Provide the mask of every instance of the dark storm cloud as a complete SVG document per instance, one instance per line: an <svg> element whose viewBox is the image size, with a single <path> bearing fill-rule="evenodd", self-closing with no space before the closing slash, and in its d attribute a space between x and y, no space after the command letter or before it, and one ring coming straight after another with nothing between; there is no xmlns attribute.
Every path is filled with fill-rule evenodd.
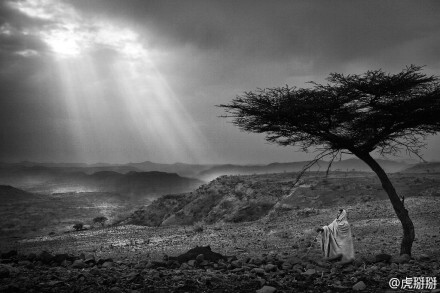
<svg viewBox="0 0 440 293"><path fill-rule="evenodd" d="M146 48L156 52L165 52L165 58L152 60L177 94L180 101L207 134L225 160L252 160L248 147L263 144L252 136L246 136L224 126L217 117L220 113L214 105L227 102L237 94L260 87L277 86L289 83L302 87L305 81L322 81L330 72L357 73L379 68L395 72L410 64L426 65L427 72L440 76L440 62L438 55L440 48L440 1L351 1L324 1L186 0L64 0L76 9L82 19L102 19L114 25L133 29ZM56 93L59 76L52 76L54 63L51 59L51 50L38 33L64 29L59 16L49 19L32 17L8 5L11 1L0 1L0 140L0 160L38 157L51 158L51 153L69 156L73 152L66 132L69 122L63 119L67 112ZM95 43L88 53L101 82L111 73L110 67L119 54L115 48L102 43ZM255 151L254 159L259 160L265 155L267 161L276 160L274 148L264 146ZM291 159L291 153L281 152L279 157ZM90 30L91 36L96 28L92 26Z"/></svg>
<svg viewBox="0 0 440 293"><path fill-rule="evenodd" d="M0 126L0 161L19 160L30 154L47 151L44 141L52 138L50 124L54 122L47 119L51 103L47 98L48 90L39 80L46 67L43 59L38 54L48 51L47 45L40 39L30 34L25 33L26 29L33 29L47 25L47 22L25 16L10 8L4 0L0 4Z"/></svg>
<svg viewBox="0 0 440 293"><path fill-rule="evenodd" d="M25 50L34 50L38 52L48 50L47 45L40 39L30 34L26 33L26 30L30 28L34 29L38 29L51 24L51 22L35 18L29 17L11 8L8 4L8 2L0 2L0 51L3 53L14 53Z"/></svg>
<svg viewBox="0 0 440 293"><path fill-rule="evenodd" d="M249 60L256 58L277 62L302 58L308 59L317 69L329 71L332 66L339 67L338 64L384 56L403 50L414 42L420 42L415 50L423 52L423 56L415 54L408 62L438 63L435 52L424 44L426 39L432 38L431 42L436 44L440 42L438 34L440 3L436 1L415 2L411 1L185 1L83 1L71 1L76 6L86 12L102 14L131 22L152 33L145 37L157 45L174 46L192 45L203 51L210 50L218 51L234 60L242 58Z"/></svg>

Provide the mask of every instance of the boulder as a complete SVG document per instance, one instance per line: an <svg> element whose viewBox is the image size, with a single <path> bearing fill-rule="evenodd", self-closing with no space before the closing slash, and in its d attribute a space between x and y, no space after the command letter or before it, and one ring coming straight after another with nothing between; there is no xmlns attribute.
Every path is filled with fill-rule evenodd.
<svg viewBox="0 0 440 293"><path fill-rule="evenodd" d="M97 268L95 267L90 270L90 274L95 275L100 275L100 270Z"/></svg>
<svg viewBox="0 0 440 293"><path fill-rule="evenodd" d="M366 289L366 284L362 281L359 282L354 285L353 284L352 290L355 291L362 291Z"/></svg>
<svg viewBox="0 0 440 293"><path fill-rule="evenodd" d="M421 254L416 258L420 261L428 261L430 260L430 256L426 254Z"/></svg>
<svg viewBox="0 0 440 293"><path fill-rule="evenodd" d="M41 252L38 256L38 260L45 264L49 264L49 263L54 260L53 259L54 256L48 252L46 251Z"/></svg>
<svg viewBox="0 0 440 293"><path fill-rule="evenodd" d="M53 261L57 263L58 264L64 263L62 262L66 260L67 260L69 256L67 255L69 254L57 254L53 257Z"/></svg>
<svg viewBox="0 0 440 293"><path fill-rule="evenodd" d="M87 264L95 264L96 262L94 257L93 255L89 256L91 255L87 256L85 260L83 261Z"/></svg>
<svg viewBox="0 0 440 293"><path fill-rule="evenodd" d="M251 271L251 272L256 274L259 275L263 275L265 274L265 270L261 268L253 268Z"/></svg>
<svg viewBox="0 0 440 293"><path fill-rule="evenodd" d="M276 290L276 288L271 286L264 286L260 289L255 291L257 292L255 293L274 293Z"/></svg>
<svg viewBox="0 0 440 293"><path fill-rule="evenodd" d="M100 259L97 261L97 265L101 265L105 263L106 262L113 262L113 259L109 258L105 259Z"/></svg>
<svg viewBox="0 0 440 293"><path fill-rule="evenodd" d="M297 257L294 256L289 258L285 261L293 265L302 263L303 261L303 260Z"/></svg>
<svg viewBox="0 0 440 293"><path fill-rule="evenodd" d="M194 248L189 250L185 253L180 255L175 258L180 263L188 262L190 260L195 260L198 256L203 255L203 260L207 260L211 262L216 262L221 259L225 260L225 256L224 256L219 253L213 252L210 247L211 246L205 246L201 247L197 246Z"/></svg>
<svg viewBox="0 0 440 293"><path fill-rule="evenodd" d="M264 270L267 272L273 272L277 270L277 266L272 264L268 264L264 266Z"/></svg>
<svg viewBox="0 0 440 293"><path fill-rule="evenodd" d="M316 272L316 270L314 269L310 269L306 270L303 274L304 275L310 275L308 276L315 274Z"/></svg>
<svg viewBox="0 0 440 293"><path fill-rule="evenodd" d="M393 256L391 260L392 263L401 264L407 263L411 260L411 256L407 254L401 254L403 255Z"/></svg>
<svg viewBox="0 0 440 293"><path fill-rule="evenodd" d="M199 264L200 263L204 261L204 254L200 254L196 256L196 260Z"/></svg>
<svg viewBox="0 0 440 293"><path fill-rule="evenodd" d="M81 259L77 259L79 260L75 260L72 265L72 269L73 268L81 269L87 267L87 264Z"/></svg>
<svg viewBox="0 0 440 293"><path fill-rule="evenodd" d="M1 278L5 278L9 277L10 273L10 271L8 267L4 265L0 265L0 280Z"/></svg>
<svg viewBox="0 0 440 293"><path fill-rule="evenodd" d="M110 288L109 292L112 293L121 293L123 292L120 288L115 286L115 287Z"/></svg>
<svg viewBox="0 0 440 293"><path fill-rule="evenodd" d="M263 265L263 260L259 258L252 258L250 262L255 265L260 266L262 263Z"/></svg>
<svg viewBox="0 0 440 293"><path fill-rule="evenodd" d="M382 253L375 256L375 262L382 262L389 263L391 260L392 256L388 254L384 253Z"/></svg>
<svg viewBox="0 0 440 293"><path fill-rule="evenodd" d="M106 263L105 261L102 265L102 268L108 268L113 267L113 262L106 261Z"/></svg>

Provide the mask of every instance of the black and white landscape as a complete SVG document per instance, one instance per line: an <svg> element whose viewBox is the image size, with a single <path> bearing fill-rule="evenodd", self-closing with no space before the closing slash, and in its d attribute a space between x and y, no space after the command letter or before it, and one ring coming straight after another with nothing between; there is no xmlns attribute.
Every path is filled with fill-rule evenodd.
<svg viewBox="0 0 440 293"><path fill-rule="evenodd" d="M1 0L0 5L0 292L260 292L439 292L440 272L440 136L440 33L440 2L434 0L416 1L338 1L191 0L183 1L97 0ZM351 232L341 233L353 241L355 256L333 261L322 254L323 227L330 224L341 209L346 209Z"/></svg>

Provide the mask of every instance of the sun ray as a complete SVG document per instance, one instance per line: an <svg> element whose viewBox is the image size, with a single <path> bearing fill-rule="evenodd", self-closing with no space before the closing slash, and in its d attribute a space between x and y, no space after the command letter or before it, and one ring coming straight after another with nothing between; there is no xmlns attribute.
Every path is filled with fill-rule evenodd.
<svg viewBox="0 0 440 293"><path fill-rule="evenodd" d="M100 18L87 19L66 3L52 0L28 0L10 3L11 7L31 17L49 21L45 26L26 32L40 38L50 49L49 55L55 65L55 74L58 78L59 97L67 109L70 132L79 160L86 161L106 160L110 157L119 158L130 157L132 152L137 154L133 156L163 162L179 161L202 162L212 157L209 145L196 124L155 64L155 58L161 58L159 53L148 50L135 31L119 23Z"/></svg>

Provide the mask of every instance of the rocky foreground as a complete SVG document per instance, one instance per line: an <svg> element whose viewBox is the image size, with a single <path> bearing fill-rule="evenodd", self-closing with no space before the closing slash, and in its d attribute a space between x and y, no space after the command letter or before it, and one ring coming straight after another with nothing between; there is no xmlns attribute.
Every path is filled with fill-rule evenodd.
<svg viewBox="0 0 440 293"><path fill-rule="evenodd" d="M345 266L337 263L323 262L317 254L310 255L306 253L291 255L287 253L278 254L273 252L256 257L224 256L213 251L208 247L198 247L178 256L170 256L164 255L163 260L140 259L136 262L115 261L111 258L99 259L92 254L86 255L52 254L46 251L36 254L21 255L14 251L1 254L0 273L0 292L132 292L256 292L260 293L281 292L400 292L390 289L389 282L391 278L403 279L423 276L425 281L421 289L407 290L404 292L440 292L437 285L432 280L428 288L427 277L436 277L439 282L440 272L439 258L422 254L414 258L407 255L393 256L386 254L357 258L353 263Z"/></svg>

